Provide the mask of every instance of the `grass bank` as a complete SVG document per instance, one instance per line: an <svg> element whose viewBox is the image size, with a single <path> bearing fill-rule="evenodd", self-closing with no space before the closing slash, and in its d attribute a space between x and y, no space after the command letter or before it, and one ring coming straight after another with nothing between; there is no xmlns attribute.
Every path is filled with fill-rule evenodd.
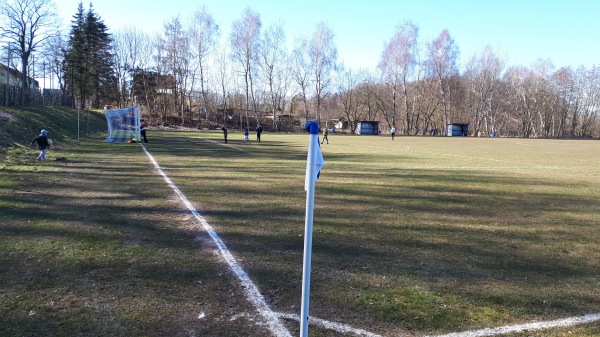
<svg viewBox="0 0 600 337"><path fill-rule="evenodd" d="M56 149L64 149L75 144L82 139L97 136L101 133L106 131L106 122L102 113L98 111L79 110L62 107L29 107L25 108L5 107L0 107L0 158L3 165L18 165L22 156L29 154L28 150L32 147L30 143L39 133L42 128L49 131L49 138L53 140Z"/></svg>

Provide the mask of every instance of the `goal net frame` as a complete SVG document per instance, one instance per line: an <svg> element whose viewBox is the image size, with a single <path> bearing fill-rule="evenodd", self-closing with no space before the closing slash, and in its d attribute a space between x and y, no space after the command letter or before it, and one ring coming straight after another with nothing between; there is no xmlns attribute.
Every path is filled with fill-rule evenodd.
<svg viewBox="0 0 600 337"><path fill-rule="evenodd" d="M111 110L103 110L107 121L108 134L104 142L117 143L126 143L134 138L139 141L141 136L140 132L141 126L141 117L140 104L126 108Z"/></svg>

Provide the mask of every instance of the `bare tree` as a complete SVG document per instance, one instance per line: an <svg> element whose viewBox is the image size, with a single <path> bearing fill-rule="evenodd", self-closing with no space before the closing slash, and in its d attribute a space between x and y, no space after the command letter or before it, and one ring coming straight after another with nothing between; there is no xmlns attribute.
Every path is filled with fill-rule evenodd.
<svg viewBox="0 0 600 337"><path fill-rule="evenodd" d="M257 55L257 46L260 34L261 22L259 15L249 8L246 8L241 18L233 22L230 38L232 49L232 58L240 64L245 82L246 102L246 127L249 127L249 121L248 117L250 98L251 97L255 114L257 113L257 109L253 85L253 73Z"/></svg>
<svg viewBox="0 0 600 337"><path fill-rule="evenodd" d="M260 41L260 46L259 50L260 60L259 64L262 70L263 76L269 95L269 100L273 117L273 128L276 128L277 111L281 110L284 97L286 93L286 68L285 64L287 57L284 46L285 42L285 34L281 24L277 24L269 27L265 30Z"/></svg>
<svg viewBox="0 0 600 337"><path fill-rule="evenodd" d="M191 77L191 58L190 41L188 33L182 25L178 17L177 17L164 24L164 36L159 39L158 52L158 62L163 63L168 73L166 74L172 78L173 86L173 91L170 95L173 99L173 105L179 115L181 125L185 125L186 116L185 113L190 104L186 106L188 94L188 90L194 86L190 85Z"/></svg>
<svg viewBox="0 0 600 337"><path fill-rule="evenodd" d="M217 69L216 76L217 77L216 82L218 85L221 98L220 99L220 105L223 113L222 120L224 125L228 124L227 107L228 109L228 93L230 89L231 77L230 72L231 68L228 59L227 55L228 53L227 46L223 44L219 49L217 53L216 60L216 65Z"/></svg>
<svg viewBox="0 0 600 337"><path fill-rule="evenodd" d="M310 42L305 38L300 38L296 40L296 45L292 53L292 73L296 83L299 87L303 103L305 122L309 120L308 111L308 88L310 84L310 77L312 72L308 46Z"/></svg>
<svg viewBox="0 0 600 337"><path fill-rule="evenodd" d="M116 74L119 80L119 86L120 98L126 105L135 104L136 83L133 79L134 74L146 67L150 60L149 49L150 38L145 32L138 28L133 26L129 26L122 29L113 34L113 43L114 49Z"/></svg>
<svg viewBox="0 0 600 337"><path fill-rule="evenodd" d="M53 0L0 0L0 35L5 37L15 44L13 49L20 58L21 62L22 75L21 84L21 104L25 105L25 93L30 86L28 71L30 58L36 50L42 47L45 41L56 35L59 30L59 23L56 9Z"/></svg>
<svg viewBox="0 0 600 337"><path fill-rule="evenodd" d="M405 120L404 133L410 133L411 117L409 113L409 101L408 84L416 66L416 60L418 49L417 41L418 35L418 27L410 21L406 21L402 25L398 25L395 34L385 46L380 62L378 66L382 74L384 81L390 89L391 102L392 108L391 115L392 125L395 126L397 115L398 107L397 100L400 93L403 97L405 113Z"/></svg>
<svg viewBox="0 0 600 337"><path fill-rule="evenodd" d="M420 134L425 134L427 130L436 125L435 116L438 111L441 104L439 95L438 94L438 84L435 78L429 77L420 78L420 74L418 80L410 85L411 96L412 98L409 105L412 117L411 122L413 123L412 130L419 130Z"/></svg>
<svg viewBox="0 0 600 337"><path fill-rule="evenodd" d="M370 72L366 70L359 70L358 77L359 81L357 91L359 108L362 109L366 120L375 121L381 111L381 107L379 103L379 87L374 75Z"/></svg>
<svg viewBox="0 0 600 337"><path fill-rule="evenodd" d="M531 92L536 98L537 103L536 118L538 136L543 137L548 137L550 134L554 123L556 107L556 96L552 94L551 76L554 66L550 60L538 59L532 66L530 79L528 82L531 86Z"/></svg>
<svg viewBox="0 0 600 337"><path fill-rule="evenodd" d="M504 70L505 65L505 61L498 56L488 45L479 55L474 55L467 65L467 69L465 75L467 79L469 88L468 107L475 125L471 129L474 135L482 131L488 134L497 131L496 124L498 96L496 97L498 86L500 82L500 77Z"/></svg>
<svg viewBox="0 0 600 337"><path fill-rule="evenodd" d="M431 77L435 79L438 93L440 97L443 109L443 125L446 125L451 120L453 107L451 106L452 100L452 78L459 74L457 61L459 56L458 46L450 35L447 29L444 29L437 38L427 45L427 51L426 68Z"/></svg>
<svg viewBox="0 0 600 337"><path fill-rule="evenodd" d="M142 107L142 114L147 108L147 123L152 124L159 113L158 103L159 97L158 98L159 69L162 68L157 66L155 52L161 38L155 35L150 35L140 30L135 29L129 32L135 36L130 37L135 41L135 48L130 52L131 64L130 74L132 79L131 88L131 99L133 103L141 103Z"/></svg>
<svg viewBox="0 0 600 337"><path fill-rule="evenodd" d="M513 102L512 107L513 118L520 121L520 135L526 137L535 137L539 136L544 128L544 122L543 113L548 110L543 93L547 87L547 78L543 73L534 71L523 67L514 67L509 69L504 77L504 82L509 84L509 90L512 94L511 96L505 95L502 100L506 101Z"/></svg>
<svg viewBox="0 0 600 337"><path fill-rule="evenodd" d="M121 107L125 104L129 104L126 101L129 94L129 89L127 84L129 79L127 73L130 69L134 69L131 64L131 60L129 59L130 49L128 38L129 32L124 29L113 34L113 43L115 72L116 74L119 94L117 97L117 106Z"/></svg>
<svg viewBox="0 0 600 337"><path fill-rule="evenodd" d="M571 68L563 67L552 75L552 82L554 86L554 90L557 100L557 124L557 136L561 137L566 135L569 115L575 100L574 99L576 94L575 85L575 75Z"/></svg>
<svg viewBox="0 0 600 337"><path fill-rule="evenodd" d="M571 135L580 137L592 135L594 127L598 126L599 116L600 110L599 106L600 102L600 81L598 77L600 74L600 68L596 67L588 70L583 67L579 67L576 72L576 103L572 112L571 122L572 126Z"/></svg>
<svg viewBox="0 0 600 337"><path fill-rule="evenodd" d="M317 122L320 126L321 112L321 106L323 101L329 93L329 90L332 84L333 73L336 69L337 64L337 49L334 43L334 35L330 28L324 23L317 24L317 26L310 44L310 59L312 66L316 103L316 116Z"/></svg>
<svg viewBox="0 0 600 337"><path fill-rule="evenodd" d="M208 79L210 78L207 74L209 70L209 57L215 49L216 45L216 41L219 31L219 27L215 22L211 14L206 9L203 5L199 10L195 12L193 18L191 26L191 41L195 58L198 66L201 97L202 105L206 113L206 117L208 120L208 101L207 97Z"/></svg>
<svg viewBox="0 0 600 337"><path fill-rule="evenodd" d="M341 78L338 89L340 100L342 104L344 114L349 124L351 132L354 133L356 128L356 123L362 120L362 112L359 108L358 95L357 88L359 79L355 73L351 70L344 71Z"/></svg>
<svg viewBox="0 0 600 337"><path fill-rule="evenodd" d="M63 67L64 55L64 51L67 47L66 39L60 34L56 34L49 38L46 42L43 49L44 53L45 61L49 64L49 68L51 73L51 78L55 75L57 79L56 81L58 84L60 89L64 91L65 87L63 79L64 71Z"/></svg>

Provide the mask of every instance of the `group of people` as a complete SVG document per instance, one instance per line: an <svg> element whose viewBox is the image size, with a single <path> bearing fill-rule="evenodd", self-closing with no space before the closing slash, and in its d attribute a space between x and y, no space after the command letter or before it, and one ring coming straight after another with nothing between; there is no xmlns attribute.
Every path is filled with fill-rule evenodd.
<svg viewBox="0 0 600 337"><path fill-rule="evenodd" d="M261 135L264 129L261 125L258 125L256 129L255 128L256 134L256 141L259 142L261 141ZM244 129L244 136L242 144L247 144L245 143L251 144L249 137L249 128L247 127L245 128ZM328 128L324 128L323 131L323 138L321 144L323 144L323 142L327 142L327 144L329 144L328 137L329 132ZM228 143L228 131L229 131L224 125L221 129L223 132L224 139L224 143Z"/></svg>
<svg viewBox="0 0 600 337"><path fill-rule="evenodd" d="M50 148L51 142L47 137L48 131L44 129L40 131L39 136L35 138L32 142L32 144L37 142L38 146L41 151L37 158L38 161L46 160L46 151ZM264 129L261 125L258 125L256 129L256 141L259 142L261 141L261 135ZM249 136L249 129L247 126L244 130L243 144L247 143L251 144ZM141 125L140 133L144 142L148 143L146 135L146 128L145 123ZM322 145L325 141L328 145L329 143L328 137L329 131L327 127L323 129L323 137L321 143ZM224 138L224 142L228 144L228 130L225 126L220 129L223 131ZM392 126L391 131L391 137L393 141L396 134L396 128Z"/></svg>
<svg viewBox="0 0 600 337"><path fill-rule="evenodd" d="M40 131L40 134L30 143L33 144L37 142L40 153L37 158L38 161L46 160L46 151L50 148L51 142L47 137L48 131L44 129ZM145 124L142 124L140 130L140 134L144 142L148 143L146 132L146 128ZM259 142L261 141L261 135L264 130L262 126L258 125L256 129L256 141ZM250 144L249 133L249 129L247 126L244 130L244 135L243 144L247 143ZM321 144L325 142L329 143L328 136L329 132L328 128L323 128L323 138ZM224 138L224 142L228 144L228 129L225 127L220 128L223 132ZM393 132L392 137L395 136Z"/></svg>
<svg viewBox="0 0 600 337"><path fill-rule="evenodd" d="M256 131L256 141L259 142L261 141L261 135L264 130L262 126L258 125L255 131ZM246 143L251 144L249 136L249 128L247 127L245 128L244 129L244 135L243 142L241 143L245 144ZM224 125L221 129L223 132L224 139L224 143L228 143L228 131L229 131Z"/></svg>

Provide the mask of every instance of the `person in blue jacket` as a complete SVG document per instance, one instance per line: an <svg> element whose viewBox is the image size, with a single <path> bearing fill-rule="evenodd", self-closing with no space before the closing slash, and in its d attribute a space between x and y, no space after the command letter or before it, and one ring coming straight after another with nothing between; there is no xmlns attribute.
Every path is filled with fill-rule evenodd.
<svg viewBox="0 0 600 337"><path fill-rule="evenodd" d="M244 130L244 138L243 143L244 145L247 141L248 144L252 144L250 143L249 134L249 128L246 127Z"/></svg>

